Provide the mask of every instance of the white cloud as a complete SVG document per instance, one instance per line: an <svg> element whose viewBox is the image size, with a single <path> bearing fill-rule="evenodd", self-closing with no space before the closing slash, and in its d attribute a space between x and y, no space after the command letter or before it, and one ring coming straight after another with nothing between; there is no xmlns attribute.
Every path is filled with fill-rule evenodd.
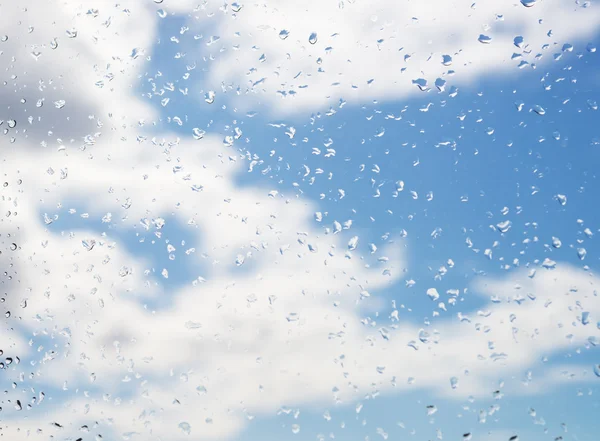
<svg viewBox="0 0 600 441"><path fill-rule="evenodd" d="M435 94L437 77L447 81L446 87L472 85L477 78L501 74L519 76L518 64L523 59L542 70L553 60L553 55L561 52L564 43L579 43L575 50L583 51L587 39L594 34L600 21L600 10L576 2L538 1L534 7L526 8L519 1L508 2L408 1L400 3L383 0L326 2L315 0L300 2L277 0L268 4L246 3L239 12L217 10L220 4L208 3L192 13L188 23L204 35L202 42L208 42L212 34L221 38L209 47L201 44L202 49L214 55L218 61L206 65L210 75L201 87L219 90L222 83L256 94L256 101L247 97L234 103L241 106L255 105L266 100L278 113L321 110L326 106L337 106L339 99L361 103L377 100L397 100L420 90L412 81L423 77ZM190 3L181 1L170 6L177 12L190 13ZM189 59L197 59L198 43L186 47ZM524 37L523 48L515 47L513 39L518 36ZM478 40L481 34L492 37L491 44L483 44ZM309 36L315 32L319 38L315 44L309 43ZM451 64L442 63L444 54L452 58ZM290 33L283 40L279 34L283 29ZM522 59L511 60L513 53L522 54ZM284 100L279 91L284 91L288 96ZM206 27L217 22L216 28Z"/></svg>

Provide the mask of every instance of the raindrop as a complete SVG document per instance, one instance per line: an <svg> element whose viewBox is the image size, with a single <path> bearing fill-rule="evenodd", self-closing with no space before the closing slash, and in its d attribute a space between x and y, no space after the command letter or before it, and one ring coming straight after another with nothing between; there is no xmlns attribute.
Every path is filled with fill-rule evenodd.
<svg viewBox="0 0 600 441"><path fill-rule="evenodd" d="M567 199L566 195L561 194L557 194L556 197L557 201L559 202L561 206L565 206L567 203Z"/></svg>
<svg viewBox="0 0 600 441"><path fill-rule="evenodd" d="M17 249L17 245L16 243L12 243L10 246L10 248L13 252L14 251Z"/></svg>
<svg viewBox="0 0 600 441"><path fill-rule="evenodd" d="M442 64L445 66L449 66L451 65L453 60L451 56L449 55L442 55Z"/></svg>
<svg viewBox="0 0 600 441"><path fill-rule="evenodd" d="M214 91L208 91L205 95L205 101L206 103L211 104L214 102L216 94Z"/></svg>
<svg viewBox="0 0 600 441"><path fill-rule="evenodd" d="M198 128L193 128L193 135L194 139L199 140L203 138L206 132L205 131Z"/></svg>
<svg viewBox="0 0 600 441"><path fill-rule="evenodd" d="M318 33L314 32L312 33L311 33L308 40L310 44L316 44L316 43L318 39L317 34Z"/></svg>
<svg viewBox="0 0 600 441"><path fill-rule="evenodd" d="M512 224L512 222L508 220L507 220L497 224L496 226L501 233L505 233L511 228Z"/></svg>
<svg viewBox="0 0 600 441"><path fill-rule="evenodd" d="M597 377L600 377L600 364L596 364L595 366L594 364L594 372Z"/></svg>
<svg viewBox="0 0 600 441"><path fill-rule="evenodd" d="M524 6L529 8L530 7L534 6L537 2L537 0L521 0L521 4Z"/></svg>
<svg viewBox="0 0 600 441"><path fill-rule="evenodd" d="M516 36L513 41L513 43L517 48L521 48L523 47L524 39L522 36Z"/></svg>
<svg viewBox="0 0 600 441"><path fill-rule="evenodd" d="M583 325L588 325L589 323L589 318L590 314L589 311L584 311L583 313L582 311L582 316L581 321Z"/></svg>
<svg viewBox="0 0 600 441"><path fill-rule="evenodd" d="M491 43L492 39L492 37L484 35L485 34L480 34L478 38L478 40L480 43L487 44Z"/></svg>
<svg viewBox="0 0 600 441"><path fill-rule="evenodd" d="M51 50L52 48L53 50L58 48L58 43L55 37L50 43Z"/></svg>
<svg viewBox="0 0 600 441"><path fill-rule="evenodd" d="M12 128L16 127L17 123L16 120L11 120L13 119L7 121L7 123L9 128Z"/></svg>
<svg viewBox="0 0 600 441"><path fill-rule="evenodd" d="M280 39L283 40L287 39L290 33L289 31L284 29L280 31L279 36Z"/></svg>
<svg viewBox="0 0 600 441"><path fill-rule="evenodd" d="M459 384L458 378L456 377L451 377L450 380L450 382L452 389L457 389Z"/></svg>
<svg viewBox="0 0 600 441"><path fill-rule="evenodd" d="M429 288L426 293L429 298L433 301L435 301L439 299L439 294L436 288Z"/></svg>
<svg viewBox="0 0 600 441"><path fill-rule="evenodd" d="M357 246L359 238L357 237L359 236L353 236L349 241L347 246L349 251L355 250Z"/></svg>
<svg viewBox="0 0 600 441"><path fill-rule="evenodd" d="M562 244L561 240L557 237L552 237L552 246L557 249L561 247L562 245Z"/></svg>
<svg viewBox="0 0 600 441"><path fill-rule="evenodd" d="M237 13L238 12L241 10L243 5L233 2L231 5L232 10Z"/></svg>
<svg viewBox="0 0 600 441"><path fill-rule="evenodd" d="M191 433L191 426L189 423L185 422L180 422L178 426L179 429L183 432L188 435Z"/></svg>
<svg viewBox="0 0 600 441"><path fill-rule="evenodd" d="M542 106L538 105L536 105L533 107L533 111L539 115L541 116L545 115L546 111L545 110Z"/></svg>
<svg viewBox="0 0 600 441"><path fill-rule="evenodd" d="M69 29L71 30L67 30L66 33L69 38L76 38L78 33L77 30L73 29Z"/></svg>

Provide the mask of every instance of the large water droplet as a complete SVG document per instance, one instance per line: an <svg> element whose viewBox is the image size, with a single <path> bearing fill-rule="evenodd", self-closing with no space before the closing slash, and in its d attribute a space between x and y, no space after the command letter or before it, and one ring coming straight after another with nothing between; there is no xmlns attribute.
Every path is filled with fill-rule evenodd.
<svg viewBox="0 0 600 441"><path fill-rule="evenodd" d="M478 40L480 43L487 44L491 43L492 39L492 37L484 35L485 34L480 34L478 38Z"/></svg>
<svg viewBox="0 0 600 441"><path fill-rule="evenodd" d="M284 29L280 31L279 36L280 39L283 40L287 39L290 33L289 31Z"/></svg>

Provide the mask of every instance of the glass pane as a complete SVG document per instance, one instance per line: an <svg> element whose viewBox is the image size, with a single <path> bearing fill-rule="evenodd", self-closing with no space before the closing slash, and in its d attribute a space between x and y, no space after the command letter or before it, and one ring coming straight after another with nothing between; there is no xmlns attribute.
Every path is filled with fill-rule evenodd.
<svg viewBox="0 0 600 441"><path fill-rule="evenodd" d="M6 0L0 4L0 131L0 242L2 327L0 353L2 387L0 435L9 440L327 440L598 441L600 309L597 276L599 121L598 33L600 13L591 1L547 0L468 2L452 0L379 0L224 2L208 0L123 0L118 2L62 0Z"/></svg>

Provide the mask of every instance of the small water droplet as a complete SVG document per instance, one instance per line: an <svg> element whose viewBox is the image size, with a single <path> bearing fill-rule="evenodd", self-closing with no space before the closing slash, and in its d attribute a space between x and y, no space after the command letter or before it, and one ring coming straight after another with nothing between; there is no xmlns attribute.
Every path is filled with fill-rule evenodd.
<svg viewBox="0 0 600 441"><path fill-rule="evenodd" d="M58 48L58 43L55 37L50 43L51 50L52 48L53 50Z"/></svg>
<svg viewBox="0 0 600 441"><path fill-rule="evenodd" d="M193 135L194 139L199 140L203 138L206 132L205 131L198 128L193 128Z"/></svg>
<svg viewBox="0 0 600 441"><path fill-rule="evenodd" d="M216 94L214 91L208 91L205 95L205 101L206 103L211 104L214 102Z"/></svg>
<svg viewBox="0 0 600 441"><path fill-rule="evenodd" d="M541 116L545 115L546 111L543 107L539 105L535 105L533 108L533 111L539 115Z"/></svg>
<svg viewBox="0 0 600 441"><path fill-rule="evenodd" d="M309 39L308 38L309 43L315 45L318 40L317 34L318 33L314 32L310 34Z"/></svg>
<svg viewBox="0 0 600 441"><path fill-rule="evenodd" d="M480 43L487 44L491 43L492 39L492 37L484 35L485 34L480 34L478 38L478 40Z"/></svg>
<svg viewBox="0 0 600 441"><path fill-rule="evenodd" d="M451 377L450 380L450 382L452 389L457 389L459 384L458 378L456 377Z"/></svg>
<svg viewBox="0 0 600 441"><path fill-rule="evenodd" d="M427 411L427 415L430 416L436 413L438 409L437 408L435 405L429 405L426 407Z"/></svg>
<svg viewBox="0 0 600 441"><path fill-rule="evenodd" d="M512 224L513 223L509 220L507 220L497 224L496 226L501 233L505 233L511 228Z"/></svg>
<svg viewBox="0 0 600 441"><path fill-rule="evenodd" d="M188 436L191 432L191 426L189 423L185 422L180 422L178 426L179 429L186 434L188 434Z"/></svg>
<svg viewBox="0 0 600 441"><path fill-rule="evenodd" d="M290 33L289 31L284 29L280 31L279 36L280 39L283 40L287 39Z"/></svg>
<svg viewBox="0 0 600 441"><path fill-rule="evenodd" d="M521 0L521 4L524 6L529 8L530 7L534 6L537 2L537 0Z"/></svg>

